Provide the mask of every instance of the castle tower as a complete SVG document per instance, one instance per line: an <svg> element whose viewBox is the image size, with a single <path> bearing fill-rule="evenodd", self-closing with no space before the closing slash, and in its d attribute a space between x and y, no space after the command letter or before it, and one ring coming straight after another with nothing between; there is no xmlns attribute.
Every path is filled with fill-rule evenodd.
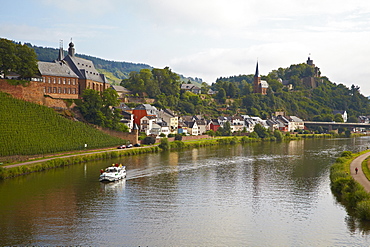
<svg viewBox="0 0 370 247"><path fill-rule="evenodd" d="M253 89L253 93L261 93L261 89L260 91L261 85L261 79L259 75L258 62L258 60L256 66L256 71L254 76Z"/></svg>

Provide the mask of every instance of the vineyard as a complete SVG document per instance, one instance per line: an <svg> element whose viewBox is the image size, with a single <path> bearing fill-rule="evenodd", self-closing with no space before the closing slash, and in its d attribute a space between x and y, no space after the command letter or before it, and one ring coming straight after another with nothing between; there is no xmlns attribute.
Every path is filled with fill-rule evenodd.
<svg viewBox="0 0 370 247"><path fill-rule="evenodd" d="M0 91L0 156L24 155L43 154L54 153L73 150L80 150L86 148L86 144L88 149L113 146L122 144L123 140L119 138L112 137L92 127L81 122L76 122L65 118L55 112L54 110L44 106L16 99Z"/></svg>

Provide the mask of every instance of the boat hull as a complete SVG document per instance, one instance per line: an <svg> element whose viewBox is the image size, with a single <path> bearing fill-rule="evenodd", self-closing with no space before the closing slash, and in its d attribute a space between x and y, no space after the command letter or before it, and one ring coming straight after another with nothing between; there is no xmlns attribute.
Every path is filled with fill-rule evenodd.
<svg viewBox="0 0 370 247"><path fill-rule="evenodd" d="M99 181L104 182L112 182L117 181L126 177L126 173L123 173L125 174L114 176L108 176L103 174L99 177Z"/></svg>
<svg viewBox="0 0 370 247"><path fill-rule="evenodd" d="M105 169L105 171L101 170L101 174L99 178L99 181L102 182L112 182L120 180L126 177L126 171L125 166L119 165L114 165L116 166L112 166Z"/></svg>

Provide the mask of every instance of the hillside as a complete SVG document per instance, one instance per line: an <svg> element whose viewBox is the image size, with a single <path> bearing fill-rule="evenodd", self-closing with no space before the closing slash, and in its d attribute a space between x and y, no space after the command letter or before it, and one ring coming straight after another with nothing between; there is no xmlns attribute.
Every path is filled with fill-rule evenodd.
<svg viewBox="0 0 370 247"><path fill-rule="evenodd" d="M290 115L295 115L303 119L318 121L334 121L334 116L333 111L337 110L342 111L347 111L351 122L357 122L358 116L365 116L370 115L370 103L369 99L360 93L359 87L353 85L349 88L342 84L337 84L330 81L327 77L315 74L313 67L307 64L301 64L292 65L287 68L281 68L271 71L267 76L261 76L261 80L266 80L269 86L266 96L253 93L252 85L253 75L243 75L228 77L221 77L212 85L212 89L224 93L215 96L221 102L228 102L228 99L235 99L231 109L237 109L253 116L259 116L266 118L270 116L276 111L283 111Z"/></svg>
<svg viewBox="0 0 370 247"><path fill-rule="evenodd" d="M0 137L0 156L44 154L73 150L79 150L84 149L86 143L88 148L93 148L108 147L122 144L122 139L112 137L97 130L96 129L81 122L75 122L60 115L50 108L25 101L16 99L0 91L0 101L3 105L0 109Z"/></svg>

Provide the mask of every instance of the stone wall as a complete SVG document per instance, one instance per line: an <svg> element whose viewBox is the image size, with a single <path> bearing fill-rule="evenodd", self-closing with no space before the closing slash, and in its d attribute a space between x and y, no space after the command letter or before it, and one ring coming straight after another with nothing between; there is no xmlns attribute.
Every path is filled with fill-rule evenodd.
<svg viewBox="0 0 370 247"><path fill-rule="evenodd" d="M124 132L116 131L108 129L102 128L97 128L100 130L105 133L110 135L113 136L120 138L124 140L128 140L131 144L137 144L138 142L138 135L137 131L135 132Z"/></svg>
<svg viewBox="0 0 370 247"><path fill-rule="evenodd" d="M0 79L0 91L2 91L12 95L14 97L23 100L35 103L49 107L57 108L68 109L68 107L64 101L60 99L54 99L50 97L44 97L44 83L40 82L33 81L29 81L27 86L19 85L12 85L8 83L6 79Z"/></svg>
<svg viewBox="0 0 370 247"><path fill-rule="evenodd" d="M199 135L197 136L182 136L182 141L192 140L196 140L201 139L210 138L210 136L206 135ZM168 141L172 142L173 140L174 142L175 137L170 137L172 138L168 138ZM156 143L160 143L160 139L156 139Z"/></svg>

